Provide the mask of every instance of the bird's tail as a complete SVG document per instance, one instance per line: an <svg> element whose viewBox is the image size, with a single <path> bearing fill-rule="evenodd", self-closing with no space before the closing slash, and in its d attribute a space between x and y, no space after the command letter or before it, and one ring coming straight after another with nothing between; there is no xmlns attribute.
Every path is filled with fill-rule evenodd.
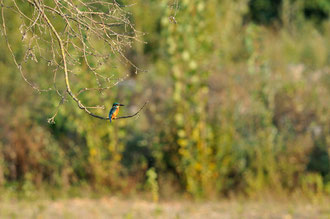
<svg viewBox="0 0 330 219"><path fill-rule="evenodd" d="M111 124L112 121L112 118L110 116L109 120Z"/></svg>

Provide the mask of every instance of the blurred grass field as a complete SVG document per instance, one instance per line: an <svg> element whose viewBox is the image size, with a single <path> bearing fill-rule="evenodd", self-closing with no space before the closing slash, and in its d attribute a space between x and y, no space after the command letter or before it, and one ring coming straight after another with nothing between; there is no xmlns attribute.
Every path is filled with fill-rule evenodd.
<svg viewBox="0 0 330 219"><path fill-rule="evenodd" d="M311 202L304 200L297 200L293 201L285 200L260 200L262 201L244 200L202 201L189 201L185 200L169 201L162 201L158 203L133 198L128 200L114 197L105 197L100 199L78 198L52 201L48 200L26 201L8 201L0 202L0 218L78 218L82 219L97 218L124 218L128 219L133 218L147 219L148 218L206 218L211 219L238 218L248 218L255 219L259 218L284 219L298 218L315 219L326 219L330 218L330 210L329 199L321 201Z"/></svg>

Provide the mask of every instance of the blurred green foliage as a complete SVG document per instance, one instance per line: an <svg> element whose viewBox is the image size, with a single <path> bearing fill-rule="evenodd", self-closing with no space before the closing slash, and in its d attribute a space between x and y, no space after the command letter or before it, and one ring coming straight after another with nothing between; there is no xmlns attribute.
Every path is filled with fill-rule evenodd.
<svg viewBox="0 0 330 219"><path fill-rule="evenodd" d="M58 103L56 96L51 94L37 94L24 82L15 66L2 37L0 43L0 88L0 186L8 190L13 189L25 193L45 186L64 190L74 186L88 186L96 191L109 191L114 193L133 194L150 186L154 200L158 199L158 195L167 196L173 192L188 193L197 198L236 194L255 195L265 191L294 193L301 191L308 195L330 193L330 76L330 35L329 4L327 0L309 1L272 1L192 0L170 1L136 0L137 4L129 8L132 13L132 21L138 30L147 33L142 40L148 44L137 43L127 51L128 58L141 68L149 71L135 75L113 88L102 96L96 92L87 93L82 99L90 103L104 104L110 109L112 102L117 101L129 106L121 108L121 114L130 114L147 99L151 101L139 119L114 120L113 124L90 117L69 101L61 107L55 124L49 125L47 119L54 111ZM22 44L19 32L20 20L19 15L9 14L8 33L17 56L22 56ZM47 88L50 80L48 67L38 63L30 67L32 80ZM85 74L81 87L92 86L92 75ZM118 62L118 70L107 69L103 71L131 72L130 68ZM82 66L80 71L84 71L87 66ZM106 115L107 111L98 111Z"/></svg>
<svg viewBox="0 0 330 219"><path fill-rule="evenodd" d="M247 17L253 21L260 24L269 24L275 22L282 23L281 18L284 14L286 16L290 14L292 16L303 16L310 20L312 20L317 23L321 22L325 20L329 19L330 13L330 2L326 0L307 0L303 1L297 0L249 0L249 12ZM290 4L290 13L283 11L283 7L289 6Z"/></svg>
<svg viewBox="0 0 330 219"><path fill-rule="evenodd" d="M152 200L155 202L157 202L159 199L159 188L157 180L157 173L156 173L154 168L150 168L146 173L147 179L147 186L149 189L152 196Z"/></svg>

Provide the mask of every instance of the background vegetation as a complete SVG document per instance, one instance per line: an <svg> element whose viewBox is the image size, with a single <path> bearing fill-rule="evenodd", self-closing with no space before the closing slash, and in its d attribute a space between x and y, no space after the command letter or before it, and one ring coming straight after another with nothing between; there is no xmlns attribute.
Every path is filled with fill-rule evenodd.
<svg viewBox="0 0 330 219"><path fill-rule="evenodd" d="M92 92L82 97L86 101L94 101L97 96L108 109L96 111L105 116L114 101L128 105L122 108L120 114L124 115L133 112L148 99L149 103L139 118L120 120L111 123L91 117L82 112L71 99L61 107L54 124L47 124L47 118L51 117L58 104L57 98L50 94L38 94L23 81L12 59L2 36L0 43L0 164L0 190L15 195L19 194L28 195L33 191L45 188L77 194L82 191L71 188L88 188L92 191L118 193L129 195L148 190L154 200L175 194L188 194L195 198L205 198L238 195L254 196L266 192L290 194L301 192L308 196L330 194L330 2L326 0L305 1L289 0L240 0L193 0L171 1L135 0L136 4L128 9L132 14L131 19L137 30L147 33L140 38L147 43L135 43L133 47L126 50L127 57L140 68L148 71L136 75L134 70L117 62L116 69L110 68L104 71L116 71L131 74L128 79L103 94ZM10 20L7 31L15 53L19 57L23 57L19 15L8 14ZM41 86L47 86L51 79L47 74L49 67L37 63L30 67L29 76ZM85 83L90 83L91 75L85 75ZM17 2L22 7L30 7L23 2ZM81 71L87 68L82 64Z"/></svg>

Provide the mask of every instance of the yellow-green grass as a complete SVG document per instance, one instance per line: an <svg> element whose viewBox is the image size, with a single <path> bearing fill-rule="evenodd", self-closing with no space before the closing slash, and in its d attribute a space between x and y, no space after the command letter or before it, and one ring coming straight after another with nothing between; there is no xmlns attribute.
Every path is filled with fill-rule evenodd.
<svg viewBox="0 0 330 219"><path fill-rule="evenodd" d="M269 199L256 201L250 200L224 200L195 202L186 200L164 201L156 203L140 199L121 199L117 197L107 197L98 199L78 198L62 200L39 200L31 202L25 200L15 201L4 200L0 202L0 218L77 218L81 219L86 218L287 218L330 218L330 207L328 198L317 202L311 202L304 200L275 200Z"/></svg>

